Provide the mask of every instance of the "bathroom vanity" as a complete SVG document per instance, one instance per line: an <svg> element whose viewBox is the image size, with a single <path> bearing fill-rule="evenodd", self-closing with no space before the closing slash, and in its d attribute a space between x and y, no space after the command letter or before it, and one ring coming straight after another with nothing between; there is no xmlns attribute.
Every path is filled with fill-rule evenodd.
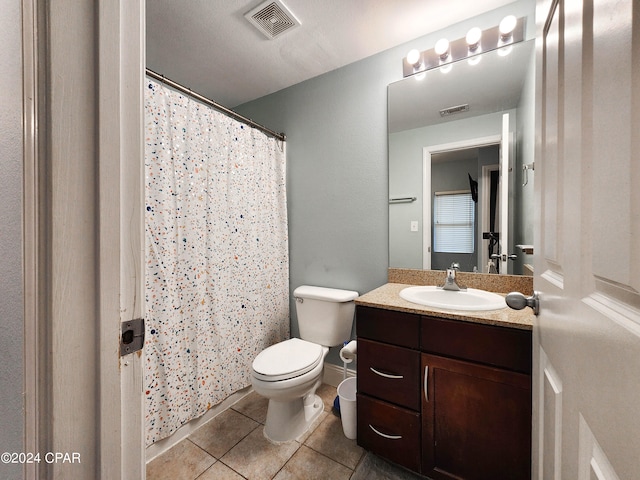
<svg viewBox="0 0 640 480"><path fill-rule="evenodd" d="M358 344L357 386L358 445L405 467L433 479L529 479L531 459L531 332L533 316L529 308L519 312L508 309L485 312L439 310L414 304L399 298L399 291L408 286L390 283L356 299L356 328Z"/></svg>

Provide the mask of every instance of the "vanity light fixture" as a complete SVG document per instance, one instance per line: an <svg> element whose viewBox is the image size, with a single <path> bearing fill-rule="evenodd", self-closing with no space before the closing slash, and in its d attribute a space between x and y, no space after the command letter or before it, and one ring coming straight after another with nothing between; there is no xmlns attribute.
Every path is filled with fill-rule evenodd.
<svg viewBox="0 0 640 480"><path fill-rule="evenodd" d="M506 45L511 45L524 40L525 26L525 18L517 18L511 14L502 20L499 25L483 30L477 27L471 28L465 37L450 42L445 38L441 38L432 49L421 51L414 49L403 59L403 76L406 77L423 73L431 69L444 66L463 59L468 59L470 64L474 64L478 61L472 61L482 53L502 48ZM500 51L502 55L509 51Z"/></svg>
<svg viewBox="0 0 640 480"><path fill-rule="evenodd" d="M470 52L478 53L476 51L480 45L480 41L482 36L482 31L477 27L472 27L468 32L465 38Z"/></svg>
<svg viewBox="0 0 640 480"><path fill-rule="evenodd" d="M441 38L435 45L434 49L435 53L439 56L441 61L446 61L449 54L449 41L445 38Z"/></svg>

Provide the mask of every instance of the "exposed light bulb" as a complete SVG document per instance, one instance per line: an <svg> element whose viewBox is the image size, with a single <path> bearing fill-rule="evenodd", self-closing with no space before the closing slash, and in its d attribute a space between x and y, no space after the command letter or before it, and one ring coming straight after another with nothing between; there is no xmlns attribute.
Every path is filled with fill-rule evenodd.
<svg viewBox="0 0 640 480"><path fill-rule="evenodd" d="M508 45L498 49L498 54L500 57L504 57L508 55L512 52L513 46L514 45Z"/></svg>
<svg viewBox="0 0 640 480"><path fill-rule="evenodd" d="M441 60L445 60L448 56L449 52L449 41L445 38L443 38L437 41L434 48L435 53L440 56Z"/></svg>
<svg viewBox="0 0 640 480"><path fill-rule="evenodd" d="M514 30L517 24L517 18L513 15L509 15L502 19L499 25L499 31L501 36L503 40L509 38Z"/></svg>
<svg viewBox="0 0 640 480"><path fill-rule="evenodd" d="M421 62L421 55L420 51L416 49L411 49L413 50L409 51L406 57L407 62L411 65L415 67L419 66Z"/></svg>
<svg viewBox="0 0 640 480"><path fill-rule="evenodd" d="M425 79L426 77L426 71L422 71L422 72L416 74L414 77L416 81L421 81Z"/></svg>
<svg viewBox="0 0 640 480"><path fill-rule="evenodd" d="M469 50L474 51L478 48L480 40L482 35L482 31L477 27L472 27L468 32L466 36L466 41L469 47Z"/></svg>
<svg viewBox="0 0 640 480"><path fill-rule="evenodd" d="M472 55L474 56L470 56L467 61L470 66L473 66L479 64L482 58L482 55Z"/></svg>

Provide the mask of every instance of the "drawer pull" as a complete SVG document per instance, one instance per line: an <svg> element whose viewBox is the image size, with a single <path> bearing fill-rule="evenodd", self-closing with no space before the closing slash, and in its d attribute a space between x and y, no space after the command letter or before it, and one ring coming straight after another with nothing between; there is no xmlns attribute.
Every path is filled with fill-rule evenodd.
<svg viewBox="0 0 640 480"><path fill-rule="evenodd" d="M395 379L402 379L405 377L402 375L397 375L384 373L377 370L370 366L370 370L374 373L378 375L386 378Z"/></svg>
<svg viewBox="0 0 640 480"><path fill-rule="evenodd" d="M428 391L428 372L429 368L427 364L425 367L424 380L424 390L425 398L426 402L429 402Z"/></svg>
<svg viewBox="0 0 640 480"><path fill-rule="evenodd" d="M374 432L378 435L388 439L395 440L403 439L401 435L391 435L385 434L379 431L370 424L369 425L369 426L373 432Z"/></svg>

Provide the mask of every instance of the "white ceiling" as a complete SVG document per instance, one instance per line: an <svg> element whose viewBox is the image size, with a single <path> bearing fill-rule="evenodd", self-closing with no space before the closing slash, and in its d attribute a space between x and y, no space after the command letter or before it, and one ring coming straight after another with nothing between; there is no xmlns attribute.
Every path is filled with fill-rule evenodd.
<svg viewBox="0 0 640 480"><path fill-rule="evenodd" d="M283 0L284 5L301 21L301 25L269 41L245 19L244 14L261 4L264 0L146 0L147 67L223 105L233 107L349 64L466 19L507 4L512 0Z"/></svg>

